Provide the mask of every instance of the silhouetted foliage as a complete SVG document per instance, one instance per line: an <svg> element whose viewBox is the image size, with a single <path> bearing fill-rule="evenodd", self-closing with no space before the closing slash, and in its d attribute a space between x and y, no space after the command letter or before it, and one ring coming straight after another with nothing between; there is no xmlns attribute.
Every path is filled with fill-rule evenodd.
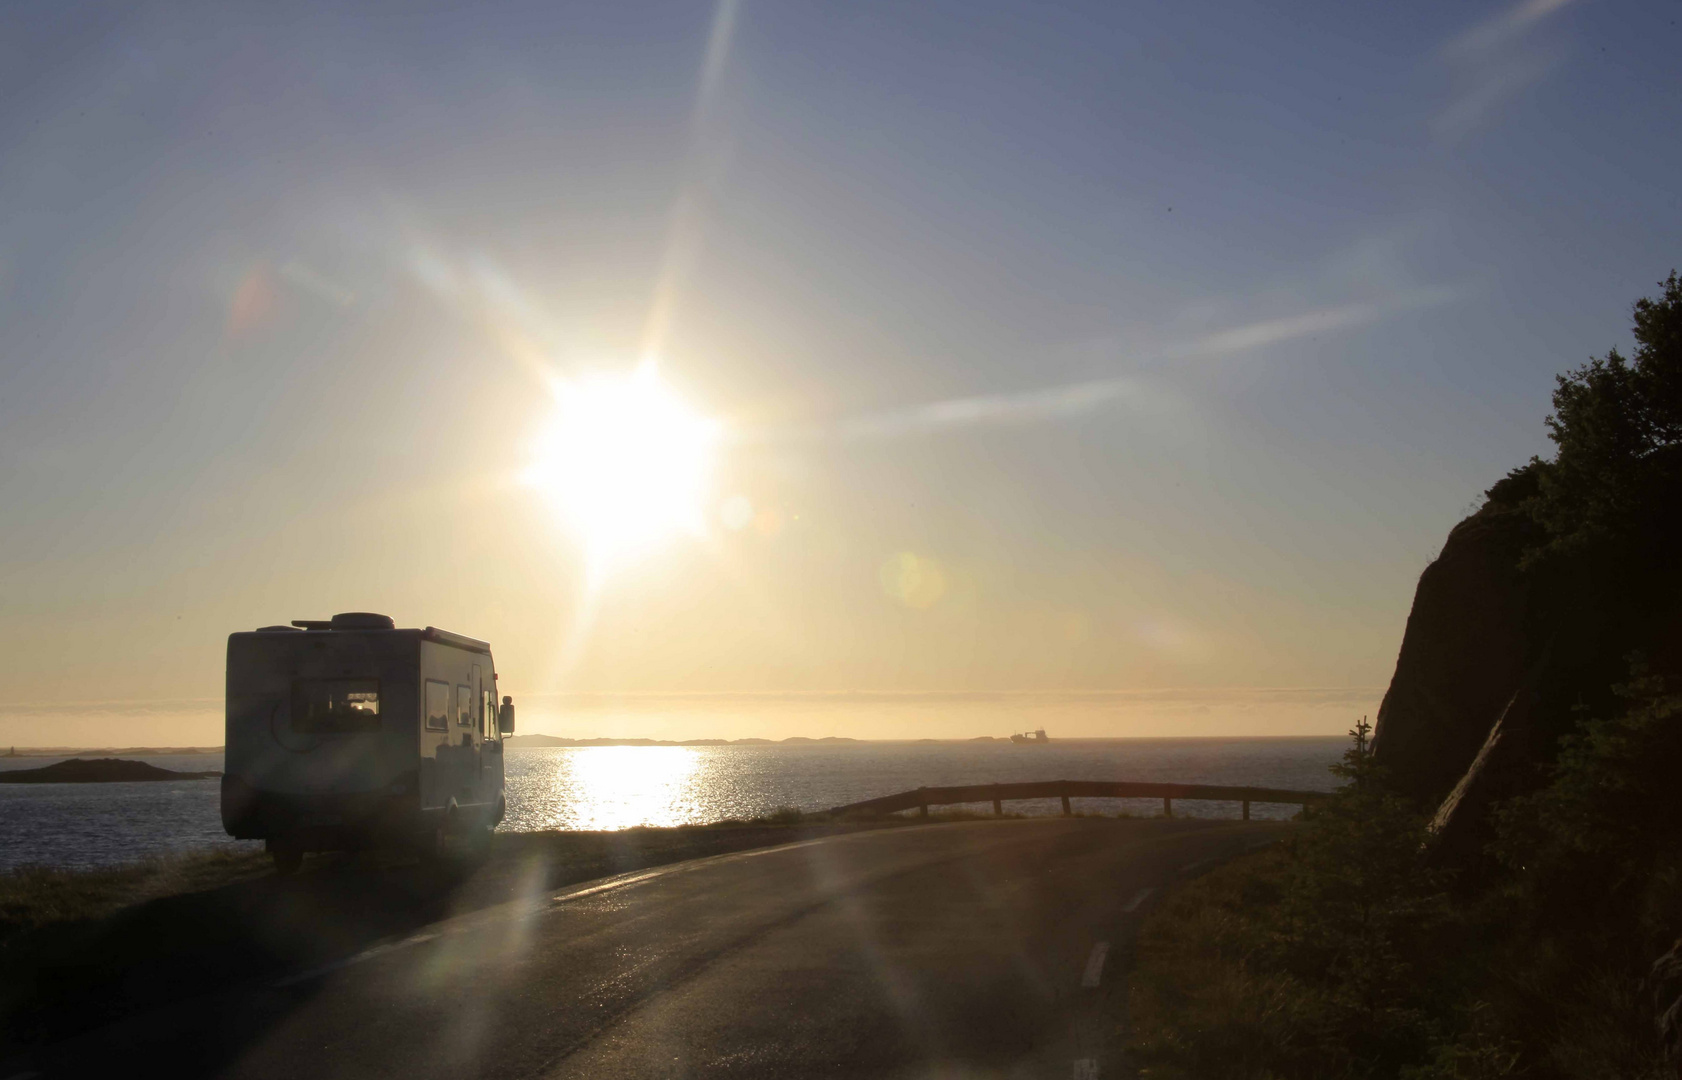
<svg viewBox="0 0 1682 1080"><path fill-rule="evenodd" d="M1141 935L1131 997L1133 1057L1148 1076L1165 1078L1388 1077L1398 1080L1469 1080L1513 1076L1572 1078L1673 1076L1656 1037L1646 971L1672 935L1682 888L1673 829L1682 792L1661 762L1676 762L1682 701L1640 678L1626 689L1637 703L1626 716L1585 724L1540 792L1513 802L1502 816L1500 849L1514 873L1497 887L1453 900L1448 879L1430 865L1427 825L1410 803L1388 792L1358 726L1338 771L1347 784L1306 818L1299 835L1275 850L1228 866L1181 892L1150 920Z"/></svg>
<svg viewBox="0 0 1682 1080"><path fill-rule="evenodd" d="M1305 812L1303 829L1282 847L1235 873L1221 872L1175 899L1143 936L1134 1003L1135 1054L1153 1076L1290 1077L1397 1075L1397 1069L1429 1060L1444 1018L1437 986L1453 953L1439 946L1454 935L1443 876L1425 863L1426 821L1412 804L1388 791L1372 755L1365 719L1351 733L1351 746L1333 771L1346 781L1333 797Z"/></svg>
<svg viewBox="0 0 1682 1080"><path fill-rule="evenodd" d="M1666 692L1663 680L1649 674L1639 665L1631 682L1616 689L1630 706L1619 715L1585 720L1576 732L1565 737L1544 789L1512 800L1498 812L1499 838L1494 850L1531 892L1540 896L1569 897L1573 903L1592 897L1633 897L1652 885L1663 861L1681 855L1676 826L1682 822L1682 783L1678 783L1677 765L1682 762L1682 694Z"/></svg>
<svg viewBox="0 0 1682 1080"><path fill-rule="evenodd" d="M1281 957L1299 977L1315 979L1335 989L1330 998L1342 1039L1357 1058L1391 1058L1421 1049L1418 1030L1428 1004L1415 993L1422 967L1429 968L1432 958L1420 950L1447 914L1443 876L1423 862L1427 823L1412 804L1387 790L1371 751L1369 723L1364 719L1350 733L1352 744L1332 771L1346 781L1336 796L1306 811L1307 827L1292 841L1292 858L1283 901L1284 931Z"/></svg>
<svg viewBox="0 0 1682 1080"><path fill-rule="evenodd" d="M1594 548L1623 547L1650 534L1656 515L1672 514L1674 508L1658 505L1653 498L1667 487L1672 491L1679 474L1677 454L1668 452L1682 446L1682 279L1673 271L1661 286L1661 295L1635 302L1632 332L1637 346L1632 361L1615 349L1579 368L1558 377L1547 429L1558 450L1553 462L1534 460L1490 489L1489 498L1510 498L1519 486L1534 486L1527 505L1549 536L1543 552L1568 554Z"/></svg>

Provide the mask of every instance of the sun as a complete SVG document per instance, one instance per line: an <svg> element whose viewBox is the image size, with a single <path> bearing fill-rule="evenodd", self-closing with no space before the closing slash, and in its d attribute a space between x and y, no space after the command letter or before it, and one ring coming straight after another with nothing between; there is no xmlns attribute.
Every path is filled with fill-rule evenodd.
<svg viewBox="0 0 1682 1080"><path fill-rule="evenodd" d="M661 379L655 364L646 362L630 372L560 381L555 388L557 411L538 439L534 461L525 478L549 497L564 521L586 544L593 558L606 561L639 552L679 532L700 534L721 425L693 410Z"/></svg>

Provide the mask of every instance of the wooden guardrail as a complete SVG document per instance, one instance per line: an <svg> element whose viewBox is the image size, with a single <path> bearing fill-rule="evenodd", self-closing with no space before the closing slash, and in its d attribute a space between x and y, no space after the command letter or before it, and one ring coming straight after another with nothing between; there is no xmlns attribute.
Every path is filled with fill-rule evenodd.
<svg viewBox="0 0 1682 1080"><path fill-rule="evenodd" d="M1060 780L921 788L837 807L827 812L833 815L853 813L893 813L917 808L926 817L930 806L991 802L995 815L1002 815L1004 801L1060 798L1063 816L1072 814L1070 798L1162 798L1165 816L1172 817L1175 799L1240 802L1243 820L1249 820L1251 803L1280 803L1305 805L1329 795L1325 792L1249 787L1121 781Z"/></svg>

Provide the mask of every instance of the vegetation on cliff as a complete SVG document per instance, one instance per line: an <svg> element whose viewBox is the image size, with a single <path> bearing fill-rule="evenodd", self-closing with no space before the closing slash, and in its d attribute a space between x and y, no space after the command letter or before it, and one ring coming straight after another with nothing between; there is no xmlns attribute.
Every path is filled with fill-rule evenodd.
<svg viewBox="0 0 1682 1080"><path fill-rule="evenodd" d="M1663 535L1663 526L1674 522L1676 485L1682 471L1675 449L1682 446L1682 281L1673 271L1656 296L1635 303L1632 331L1636 346L1632 360L1614 350L1558 378L1547 428L1558 450L1553 462L1536 459L1517 472L1534 476L1534 491L1522 502L1547 535L1537 554L1588 551L1637 555L1646 560L1666 555L1675 538Z"/></svg>
<svg viewBox="0 0 1682 1080"><path fill-rule="evenodd" d="M1507 804L1500 816L1496 848L1507 871L1495 885L1469 892L1433 862L1426 818L1411 801L1389 792L1360 726L1339 770L1348 782L1335 796L1308 812L1300 832L1282 845L1219 869L1173 896L1142 928L1131 980L1129 1054L1146 1076L1165 1078L1288 1078L1385 1077L1400 1080L1468 1080L1499 1077L1575 1078L1676 1076L1659 1015L1670 1002L1653 962L1673 938L1682 901L1682 859L1670 828L1682 798L1659 761L1677 762L1682 695L1654 695L1647 682L1635 707L1616 719L1586 723L1540 791Z"/></svg>
<svg viewBox="0 0 1682 1080"><path fill-rule="evenodd" d="M1548 426L1558 451L1553 461L1534 460L1496 484L1472 523L1501 539L1479 551L1510 551L1516 579L1500 585L1516 598L1523 681L1502 714L1483 718L1484 752L1454 764L1470 778L1498 757L1508 774L1482 790L1499 798L1462 804L1483 817L1478 848L1449 847L1433 802L1444 794L1416 755L1445 745L1434 725L1457 714L1397 715L1416 726L1374 755L1363 723L1339 770L1347 782L1336 796L1311 812L1291 842L1211 874L1169 901L1142 929L1131 992L1132 1054L1148 1075L1162 1077L1392 1077L1409 1080L1491 1077L1676 1077L1682 1052L1682 838L1682 630L1677 543L1682 518L1682 282L1673 272L1658 296L1635 304L1634 357L1615 351L1559 378ZM1503 724L1521 744L1493 756ZM1385 750L1409 775L1402 785L1387 770ZM1404 710L1428 695L1398 696Z"/></svg>

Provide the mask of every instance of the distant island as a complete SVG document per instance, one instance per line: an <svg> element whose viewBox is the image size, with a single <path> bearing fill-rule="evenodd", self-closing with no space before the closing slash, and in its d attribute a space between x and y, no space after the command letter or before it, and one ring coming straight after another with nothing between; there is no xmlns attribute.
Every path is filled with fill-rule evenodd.
<svg viewBox="0 0 1682 1080"><path fill-rule="evenodd" d="M793 737L777 740L760 738L726 739L698 739L677 741L640 738L600 738L576 739L537 734L508 736L503 740L506 745L517 747L623 746L709 746L734 745L815 744L856 743L862 741L854 738L829 736L821 738Z"/></svg>
<svg viewBox="0 0 1682 1080"><path fill-rule="evenodd" d="M140 761L112 758L85 759L73 758L40 768L0 771L0 783L18 784L33 783L84 783L161 781L218 777L223 774L216 771L189 772L164 769Z"/></svg>

